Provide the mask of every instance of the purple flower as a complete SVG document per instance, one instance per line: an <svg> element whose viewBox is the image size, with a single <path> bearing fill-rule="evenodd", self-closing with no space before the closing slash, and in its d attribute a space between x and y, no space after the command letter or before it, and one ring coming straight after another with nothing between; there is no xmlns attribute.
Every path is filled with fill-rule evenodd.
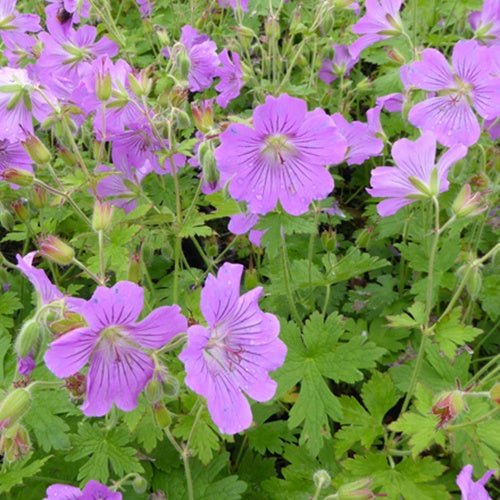
<svg viewBox="0 0 500 500"><path fill-rule="evenodd" d="M367 124L357 121L350 123L339 113L335 113L331 118L337 127L337 129L347 141L348 147L344 158L348 165L361 164L369 158L380 154L383 148L383 142L380 138L376 137L374 133Z"/></svg>
<svg viewBox="0 0 500 500"><path fill-rule="evenodd" d="M37 252L33 251L23 257L19 254L16 255L17 261L17 268L21 270L23 274L27 277L37 292L38 296L38 305L41 306L62 298L63 298L63 295L49 279L44 271L35 267L32 265L33 259Z"/></svg>
<svg viewBox="0 0 500 500"><path fill-rule="evenodd" d="M497 470L490 470L485 473L483 477L476 482L472 480L473 465L468 464L463 467L456 480L457 485L459 486L462 494L462 500L491 500L491 498L486 490L484 486L489 479Z"/></svg>
<svg viewBox="0 0 500 500"><path fill-rule="evenodd" d="M192 390L206 398L209 412L221 432L227 434L235 434L249 427L252 422L252 415L249 403L243 393L260 402L268 401L274 396L277 384L269 376L269 371L275 370L283 364L286 354L286 346L278 337L280 327L278 319L274 315L262 312L257 303L262 293L260 286L239 297L240 283L243 265L226 263L220 269L217 276L209 275L201 294L200 307L208 326L195 325L188 328L188 344L178 357L184 364L187 375L185 381Z"/></svg>
<svg viewBox="0 0 500 500"><path fill-rule="evenodd" d="M215 101L223 108L225 108L231 100L239 96L240 90L244 84L242 77L243 73L240 67L240 56L235 52L231 52L231 58L226 48L220 53L219 57L222 67L218 68L217 71L216 76L220 77L220 82L216 85L215 89L221 93L219 95Z"/></svg>
<svg viewBox="0 0 500 500"><path fill-rule="evenodd" d="M232 233L238 235L249 233L248 237L250 242L254 245L258 247L260 246L261 238L265 234L266 230L257 230L252 228L259 222L260 218L257 214L246 213L248 214L236 214L231 216L228 226L228 230Z"/></svg>
<svg viewBox="0 0 500 500"><path fill-rule="evenodd" d="M39 121L43 121L49 114L52 108L49 105L35 89L36 85L29 77L26 69L3 67L0 71L0 139L8 139L11 141L21 140L25 138L26 132L33 133L33 128L32 117L35 116Z"/></svg>
<svg viewBox="0 0 500 500"><path fill-rule="evenodd" d="M90 480L86 485L82 492L79 488L68 485L58 484L51 485L46 492L47 496L44 500L122 500L122 494L118 492L114 492L110 490L104 485L94 480Z"/></svg>
<svg viewBox="0 0 500 500"><path fill-rule="evenodd" d="M4 42L8 40L14 40L18 37L23 35L27 32L38 32L41 28L39 23L40 19L39 16L32 14L19 14L15 9L17 0L2 0L0 3L0 37Z"/></svg>
<svg viewBox="0 0 500 500"><path fill-rule="evenodd" d="M500 80L489 75L492 64L492 55L486 47L482 47L474 40L462 41L455 45L452 57L453 72L445 57L436 49L427 49L422 52L422 61L411 64L408 76L411 84L419 88L433 92L438 92L437 96L429 98L414 106L409 112L409 120L412 124L425 130L432 130L441 144L448 146L459 143L469 146L478 141L480 134L480 126L472 108L485 119L496 118L500 113L500 95L498 91Z"/></svg>
<svg viewBox="0 0 500 500"><path fill-rule="evenodd" d="M359 57L353 58L348 47L344 45L332 44L335 52L333 58L334 59L324 59L318 75L326 84L330 84L340 76L348 75L353 66L357 63Z"/></svg>
<svg viewBox="0 0 500 500"><path fill-rule="evenodd" d="M497 0L484 0L482 11L473 11L469 16L469 22L475 33L475 38L481 41L487 45L498 45L500 42L500 2Z"/></svg>
<svg viewBox="0 0 500 500"><path fill-rule="evenodd" d="M46 8L46 22L48 30L52 35L59 36L67 36L71 28L74 24L79 24L80 20L80 15L85 18L87 18L90 10L90 5L88 0L48 0L49 4Z"/></svg>
<svg viewBox="0 0 500 500"><path fill-rule="evenodd" d="M380 119L381 110L385 109L390 112L402 112L404 100L404 95L400 93L394 93L379 97L376 100L376 105L374 108L370 108L367 112L367 121L369 130L378 137L386 138L386 134L383 130Z"/></svg>
<svg viewBox="0 0 500 500"><path fill-rule="evenodd" d="M36 366L32 350L28 355L23 358L17 357L17 370L20 375L27 376L33 371Z"/></svg>
<svg viewBox="0 0 500 500"><path fill-rule="evenodd" d="M326 198L334 187L333 177L324 166L340 162L346 149L346 141L337 131L334 124L322 109L318 109L308 113L305 101L283 94L277 98L268 96L264 105L257 106L253 115L254 129L242 124L231 124L220 136L221 144L214 152L220 172L232 177L229 187L230 195L238 201L247 201L250 213L266 214L275 208L279 199L285 211L293 215L300 215L307 211L311 201Z"/></svg>
<svg viewBox="0 0 500 500"><path fill-rule="evenodd" d="M455 145L442 155L439 161L435 165L436 145L435 135L428 132L415 141L410 141L406 139L402 139L395 142L392 149L392 155L397 167L380 166L371 171L371 184L372 188L367 190L372 197L390 198L377 204L377 210L380 216L388 216L397 212L400 208L417 200L431 197L447 190L449 185L447 178L448 171L451 166L466 155L468 149L462 145Z"/></svg>
<svg viewBox="0 0 500 500"><path fill-rule="evenodd" d="M157 349L162 347L178 333L186 331L187 321L180 313L179 305L158 307L141 321L136 323L143 307L143 289L134 283L126 281L120 281L111 288L98 287L90 299L74 310L85 318L88 326L74 329L52 342L44 356L47 367L60 379L73 375L83 368L90 359L90 365L87 377L87 397L81 408L86 416L101 416L109 412L114 402L118 408L131 412L137 405L137 398L153 375L154 365L153 359L140 348Z"/></svg>
<svg viewBox="0 0 500 500"><path fill-rule="evenodd" d="M248 0L217 0L219 1L219 5L224 8L230 5L233 9L235 12L238 6L239 5L244 12L248 12Z"/></svg>
<svg viewBox="0 0 500 500"><path fill-rule="evenodd" d="M399 35L403 30L399 12L403 0L366 0L366 7L367 13L351 28L354 33L363 35L348 48L353 58L357 59L364 49L378 41Z"/></svg>
<svg viewBox="0 0 500 500"><path fill-rule="evenodd" d="M216 53L217 47L215 43L209 39L208 35L201 34L194 28L186 24L182 29L182 33L180 42L184 46L190 65L188 75L189 90L194 91L201 91L210 87L214 78L217 74L219 63L219 59Z"/></svg>
<svg viewBox="0 0 500 500"><path fill-rule="evenodd" d="M152 0L137 0L138 7L142 17L147 17L151 16L152 13L154 8L154 1Z"/></svg>

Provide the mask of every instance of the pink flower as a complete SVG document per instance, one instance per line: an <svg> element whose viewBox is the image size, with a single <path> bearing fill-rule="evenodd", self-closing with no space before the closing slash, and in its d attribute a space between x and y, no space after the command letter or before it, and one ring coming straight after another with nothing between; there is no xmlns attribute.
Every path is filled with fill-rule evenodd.
<svg viewBox="0 0 500 500"><path fill-rule="evenodd" d="M185 381L192 390L206 398L210 414L222 433L235 434L249 427L252 422L252 415L249 403L243 393L260 402L268 401L275 395L276 383L269 376L269 371L277 369L283 364L286 354L286 346L278 337L280 327L278 319L274 315L262 312L257 302L262 293L262 287L255 288L240 297L239 291L243 265L226 263L220 269L217 276L209 275L204 288L201 293L201 310L208 326L192 325L188 330L188 344L178 357L184 363L187 375Z"/></svg>
<svg viewBox="0 0 500 500"><path fill-rule="evenodd" d="M456 480L457 485L459 486L462 494L462 500L491 500L491 498L486 490L484 486L488 480L497 470L490 470L485 473L483 477L476 482L472 480L473 465L468 464L463 467Z"/></svg>

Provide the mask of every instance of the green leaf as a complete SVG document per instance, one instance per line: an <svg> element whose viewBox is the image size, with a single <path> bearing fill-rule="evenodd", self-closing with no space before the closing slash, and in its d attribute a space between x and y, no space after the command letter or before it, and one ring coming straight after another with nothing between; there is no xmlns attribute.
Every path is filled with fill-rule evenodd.
<svg viewBox="0 0 500 500"><path fill-rule="evenodd" d="M288 427L286 421L282 420L278 420L276 421L268 422L251 428L247 430L246 434L248 438L249 446L253 449L264 455L267 451L271 453L278 454L282 453L285 442L294 442L295 438Z"/></svg>
<svg viewBox="0 0 500 500"><path fill-rule="evenodd" d="M396 315L390 315L386 317L389 321L389 326L394 328L405 327L418 327L424 324L424 319L425 304L419 302L415 302L408 310L409 314L403 313Z"/></svg>
<svg viewBox="0 0 500 500"><path fill-rule="evenodd" d="M213 234L213 229L208 226L204 224L204 219L200 214L193 213L188 219L184 221L181 228L179 232L179 236L186 238L194 236L209 236Z"/></svg>
<svg viewBox="0 0 500 500"><path fill-rule="evenodd" d="M87 422L83 422L78 429L78 434L74 436L72 440L73 450L67 453L66 461L74 461L85 459L78 476L78 480L83 484L92 479L106 484L110 476L109 467L113 467L114 475L121 477L132 472L142 473L143 469L136 455L137 450L129 446L130 438L128 431L121 427L116 427L107 432L96 424L92 425Z"/></svg>
<svg viewBox="0 0 500 500"><path fill-rule="evenodd" d="M330 315L325 322L320 314L316 311L305 324L303 336L293 322L283 325L281 336L288 348L288 355L284 365L274 373L279 385L278 394L282 394L300 381L301 386L298 399L290 411L289 426L293 428L303 424L299 443L305 445L314 457L319 453L325 437L330 436L328 417L337 420L342 418L341 406L338 399L333 393L325 379L350 382L360 380L363 376L360 369L375 367L375 361L386 351L367 341L362 337L354 337L345 343L339 340L344 333L341 318L336 314Z"/></svg>
<svg viewBox="0 0 500 500"><path fill-rule="evenodd" d="M435 338L444 354L450 359L454 359L458 347L472 340L483 332L481 329L470 326L463 325L461 322L462 309L458 307L454 309L436 325L435 332Z"/></svg>
<svg viewBox="0 0 500 500"><path fill-rule="evenodd" d="M14 325L14 321L13 316L16 311L22 308L22 305L15 293L11 291L7 291L0 295L0 334L4 333L8 333Z"/></svg>
<svg viewBox="0 0 500 500"><path fill-rule="evenodd" d="M152 412L150 406L145 403L144 399L140 397L138 405L134 411L123 413L123 419L132 435L133 438L137 439L138 443L143 445L146 452L150 453L156 446L158 442L162 440L164 436L163 431L158 427L154 421Z"/></svg>
<svg viewBox="0 0 500 500"><path fill-rule="evenodd" d="M359 276L367 272L391 265L388 261L362 252L357 247L351 247L348 251L345 256L340 259L337 263L331 266L326 255L323 261L327 273L325 279L328 284L333 284Z"/></svg>
<svg viewBox="0 0 500 500"><path fill-rule="evenodd" d="M36 460L28 464L31 456L16 462L7 467L5 465L0 472L0 493L4 493L10 491L11 488L23 484L24 479L31 477L40 472L45 463L53 457L50 454L42 459Z"/></svg>

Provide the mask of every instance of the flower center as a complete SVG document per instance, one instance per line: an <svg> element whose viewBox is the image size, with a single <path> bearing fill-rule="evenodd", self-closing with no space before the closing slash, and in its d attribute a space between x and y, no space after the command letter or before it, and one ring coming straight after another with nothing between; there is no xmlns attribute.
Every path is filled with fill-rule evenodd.
<svg viewBox="0 0 500 500"><path fill-rule="evenodd" d="M294 154L296 150L289 137L284 134L268 135L264 141L264 146L261 150L261 154L272 163L279 165L284 164L286 160Z"/></svg>

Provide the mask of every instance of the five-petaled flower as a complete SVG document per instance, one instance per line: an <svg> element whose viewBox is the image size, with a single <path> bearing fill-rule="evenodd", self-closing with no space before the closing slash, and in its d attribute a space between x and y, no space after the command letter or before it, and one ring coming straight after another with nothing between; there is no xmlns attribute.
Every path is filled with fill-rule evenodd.
<svg viewBox="0 0 500 500"><path fill-rule="evenodd" d="M483 477L476 482L472 480L473 465L468 464L463 467L456 480L457 485L459 486L462 494L462 500L491 500L491 498L486 490L484 486L488 480L497 470L490 470L485 473Z"/></svg>
<svg viewBox="0 0 500 500"><path fill-rule="evenodd" d="M300 215L306 212L312 200L325 199L334 187L333 177L324 166L341 162L347 147L347 143L334 124L321 108L308 113L305 101L282 94L277 98L268 96L264 105L257 106L253 115L253 128L240 123L230 125L220 136L221 144L215 151L217 165L223 176L231 177L229 192L237 201L247 201L249 212L259 214L266 214L275 208L279 199L284 210L293 215Z"/></svg>
<svg viewBox="0 0 500 500"><path fill-rule="evenodd" d="M74 309L85 318L88 326L74 329L52 342L44 357L47 366L57 377L64 378L73 375L83 368L90 359L90 365L87 377L87 395L81 410L88 416L101 416L109 412L114 402L118 408L131 412L137 405L138 396L154 374L154 363L151 356L142 349L157 349L162 347L177 334L186 331L187 321L180 313L180 306L163 306L154 310L140 322L136 323L143 307L143 288L131 282L122 281L109 288L99 286L90 299Z"/></svg>
<svg viewBox="0 0 500 500"><path fill-rule="evenodd" d="M188 344L179 357L185 365L187 375L185 381L190 388L207 399L208 409L215 423L223 434L235 434L249 427L252 422L252 415L249 403L243 393L260 402L268 401L274 396L277 384L269 376L269 371L277 369L283 364L286 354L286 346L278 337L280 327L278 319L273 314L261 312L257 302L262 293L262 288L258 286L240 297L239 291L243 265L226 263L220 269L217 276L209 275L204 288L201 293L201 310L208 326L195 325L188 328Z"/></svg>

